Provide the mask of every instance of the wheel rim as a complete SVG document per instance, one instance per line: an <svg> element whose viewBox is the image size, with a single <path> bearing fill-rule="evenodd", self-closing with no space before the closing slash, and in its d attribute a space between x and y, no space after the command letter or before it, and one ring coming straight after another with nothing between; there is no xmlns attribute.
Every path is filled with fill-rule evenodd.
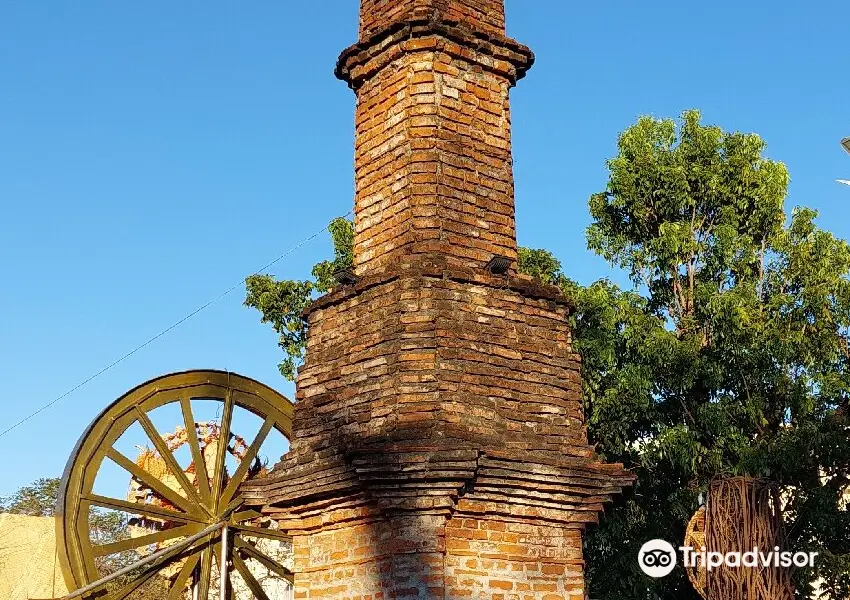
<svg viewBox="0 0 850 600"><path fill-rule="evenodd" d="M270 600L248 565L251 560L291 582L292 574L259 547L258 540L288 541L288 537L273 529L260 527L256 522L259 512L244 509L237 488L247 479L269 434L275 430L290 440L293 404L280 393L252 379L221 371L192 371L163 376L138 386L108 406L91 424L79 440L64 470L57 506L57 545L61 566L69 589L78 590L102 578L97 559L118 552L135 551L150 544L180 542L214 524L226 522L228 534L225 549L228 578L235 572L255 599ZM192 544L189 548L145 567L129 582L108 592L108 600L125 599L167 568L177 572L170 577L168 599L183 599L187 585L197 586L199 600L208 599L211 583L217 576L222 537L219 530ZM94 507L167 524L159 531L126 540L98 545L91 540L90 512ZM150 491L152 500L144 504L94 492L94 484L106 460L118 465ZM132 426L140 427L176 485L169 486L114 447L116 442ZM180 412L194 471L193 482L150 417L152 411L165 406ZM242 459L229 468L227 463L234 413L245 410L262 420L262 426L241 454ZM193 407L197 401L221 403L220 440L216 447L201 446L197 433L198 425Z"/></svg>

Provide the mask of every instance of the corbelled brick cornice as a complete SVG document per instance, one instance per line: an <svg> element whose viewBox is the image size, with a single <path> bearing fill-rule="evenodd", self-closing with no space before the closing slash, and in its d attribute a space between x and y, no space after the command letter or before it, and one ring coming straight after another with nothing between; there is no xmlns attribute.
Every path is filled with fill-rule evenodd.
<svg viewBox="0 0 850 600"><path fill-rule="evenodd" d="M529 48L503 35L472 30L460 22L434 21L421 19L396 23L364 40L353 45L342 52L335 70L336 76L356 91L362 84L404 53L426 50L443 52L455 58L468 60L482 68L504 77L513 84L524 77L533 64L535 57Z"/></svg>
<svg viewBox="0 0 850 600"><path fill-rule="evenodd" d="M575 309L574 302L557 286L542 283L529 276L521 274L513 274L505 276L493 275L480 269L464 268L449 264L443 255L437 254L412 255L404 261L358 279L355 284L340 286L311 303L304 311L303 316L308 319L313 312L344 302L380 285L386 284L406 276L419 276L475 285L481 285L511 290L529 299L545 300L566 308L571 315Z"/></svg>

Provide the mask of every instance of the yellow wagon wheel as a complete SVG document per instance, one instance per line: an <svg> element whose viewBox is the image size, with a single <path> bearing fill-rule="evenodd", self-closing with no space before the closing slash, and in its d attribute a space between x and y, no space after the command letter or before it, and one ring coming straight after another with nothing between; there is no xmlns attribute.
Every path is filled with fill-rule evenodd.
<svg viewBox="0 0 850 600"><path fill-rule="evenodd" d="M687 527L685 536L684 545L699 551L706 546L706 511L705 507L701 507L692 517ZM707 590L707 574L705 564L698 563L697 566L686 568L687 575L695 590L699 593L701 597L706 598Z"/></svg>
<svg viewBox="0 0 850 600"><path fill-rule="evenodd" d="M244 508L238 489L245 480L258 474L257 457L273 429L290 439L293 404L278 392L252 379L230 373L204 370L171 374L144 383L112 403L89 426L76 445L64 471L57 506L57 546L64 576L72 597L117 600L129 599L152 579L167 573L168 600L207 599L214 580L227 590L226 597L234 598L232 571L237 572L241 598L249 594L259 600L270 600L269 595L248 564L253 561L291 583L293 574L265 551L261 541L292 541L262 519L258 512ZM152 533L101 543L96 539L90 517L93 510L115 511L137 521L157 524ZM192 462L190 470L181 466L172 449L183 444L170 444L154 424L151 412L166 406L182 419L177 428L184 431ZM160 466L166 465L167 477L144 470L145 461L134 461L116 447L116 443L131 427L143 431ZM137 485L135 500L97 493L94 482L108 460L127 471ZM220 416L217 434L221 443L211 447L201 445L193 405L215 402ZM231 439L240 439L231 431L235 412L247 411L263 422L251 444L235 453L228 445ZM139 552L140 562L127 566L127 578L100 583L111 574L102 572L98 565L102 557L133 551ZM143 548L164 548L158 552L143 554ZM150 493L139 499L139 487Z"/></svg>

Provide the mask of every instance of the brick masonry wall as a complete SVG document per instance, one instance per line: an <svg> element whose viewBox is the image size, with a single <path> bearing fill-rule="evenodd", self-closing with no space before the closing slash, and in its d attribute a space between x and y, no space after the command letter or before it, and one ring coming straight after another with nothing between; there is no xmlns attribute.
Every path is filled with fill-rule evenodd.
<svg viewBox="0 0 850 600"><path fill-rule="evenodd" d="M351 438L351 444L361 445L372 436L399 442L432 440L442 444L447 439L487 444L498 449L554 452L566 455L589 456L583 424L579 357L572 350L566 316L570 305L526 297L514 290L493 288L483 284L467 283L427 274L423 268L326 307L318 307L311 315L307 359L298 376L298 429L314 439L303 451L314 451Z"/></svg>
<svg viewBox="0 0 850 600"><path fill-rule="evenodd" d="M442 597L444 577L444 543L443 534L445 519L441 517L417 517L413 516L367 523L355 523L297 537L294 542L299 551L296 555L296 598L358 599L405 598L429 598Z"/></svg>
<svg viewBox="0 0 850 600"><path fill-rule="evenodd" d="M580 531L557 526L471 517L458 513L446 525L447 549L445 561L446 598L470 598L492 600L532 599L553 600L584 600L583 566Z"/></svg>
<svg viewBox="0 0 850 600"><path fill-rule="evenodd" d="M583 567L580 530L552 524L496 518L464 513L461 508L451 519L439 516L403 517L338 524L324 530L300 533L295 538L296 599L359 600L393 598L400 600L423 600L429 598L506 600L518 598L524 600L580 600L584 598Z"/></svg>
<svg viewBox="0 0 850 600"><path fill-rule="evenodd" d="M459 264L484 264L495 254L516 258L509 96L509 78L482 70L475 61L453 56L436 37L403 40L399 46L404 52L359 88L356 115L355 265L359 274L379 269L410 253L439 251L458 260Z"/></svg>
<svg viewBox="0 0 850 600"><path fill-rule="evenodd" d="M456 21L462 22L468 26L486 33L505 34L505 12L503 0L361 0L360 36L363 41L378 32L399 22L417 18Z"/></svg>

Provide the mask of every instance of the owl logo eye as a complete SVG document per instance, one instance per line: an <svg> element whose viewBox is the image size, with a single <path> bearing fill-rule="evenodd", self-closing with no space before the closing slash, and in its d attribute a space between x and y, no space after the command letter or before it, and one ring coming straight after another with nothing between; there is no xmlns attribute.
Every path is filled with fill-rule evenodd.
<svg viewBox="0 0 850 600"><path fill-rule="evenodd" d="M673 559L673 557L668 553L661 549L648 551L643 557L643 564L648 567L664 567L669 566Z"/></svg>

